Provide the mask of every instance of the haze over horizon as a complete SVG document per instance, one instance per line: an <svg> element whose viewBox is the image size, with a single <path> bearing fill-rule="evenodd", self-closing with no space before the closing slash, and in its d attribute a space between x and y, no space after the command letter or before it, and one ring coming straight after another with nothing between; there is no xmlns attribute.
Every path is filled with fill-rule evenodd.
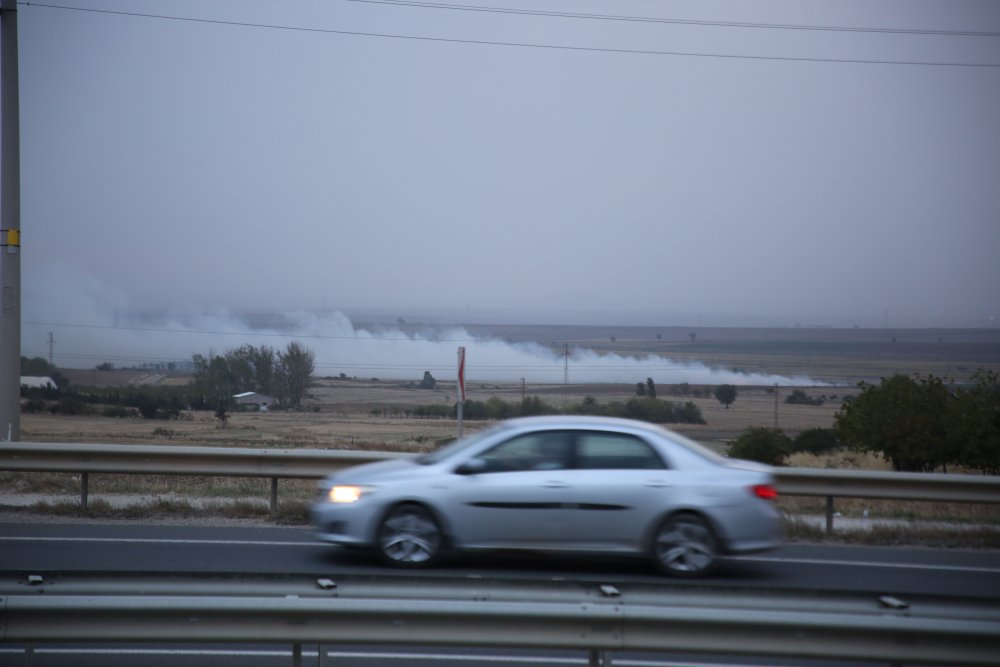
<svg viewBox="0 0 1000 667"><path fill-rule="evenodd" d="M1000 4L987 0L913 0L624 2L454 3L339 1L68 0L19 5L22 203L22 354L45 356L50 331L67 360L131 354L134 336L111 332L135 313L159 313L175 322L248 310L414 319L428 313L455 326L510 317L526 323L708 326L997 327L1000 304Z"/></svg>

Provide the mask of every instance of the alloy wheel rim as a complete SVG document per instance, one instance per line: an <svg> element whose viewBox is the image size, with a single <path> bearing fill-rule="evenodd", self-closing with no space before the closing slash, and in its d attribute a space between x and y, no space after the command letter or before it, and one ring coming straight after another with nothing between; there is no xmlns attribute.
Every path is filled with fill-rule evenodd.
<svg viewBox="0 0 1000 667"><path fill-rule="evenodd" d="M432 520L416 512L408 511L395 514L386 520L380 540L381 549L387 557L397 562L414 563L422 563L431 559L437 552L440 541L439 531Z"/></svg>
<svg viewBox="0 0 1000 667"><path fill-rule="evenodd" d="M700 572L710 567L715 559L712 536L708 528L695 522L683 521L672 523L661 532L657 541L657 556L666 568L680 572Z"/></svg>

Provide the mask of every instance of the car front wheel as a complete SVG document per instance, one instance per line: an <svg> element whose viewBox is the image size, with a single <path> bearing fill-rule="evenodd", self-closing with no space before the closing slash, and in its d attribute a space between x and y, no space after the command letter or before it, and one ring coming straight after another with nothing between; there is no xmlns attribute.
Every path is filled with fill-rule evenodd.
<svg viewBox="0 0 1000 667"><path fill-rule="evenodd" d="M652 554L654 562L661 571L671 576L691 578L707 575L718 566L718 542L712 529L705 519L693 514L681 514L666 518L655 533L652 545Z"/></svg>
<svg viewBox="0 0 1000 667"><path fill-rule="evenodd" d="M428 510L418 505L409 504L395 507L385 517L379 526L376 543L376 548L381 559L388 564L401 567L421 567L430 565L438 559L444 543L442 532L436 520Z"/></svg>

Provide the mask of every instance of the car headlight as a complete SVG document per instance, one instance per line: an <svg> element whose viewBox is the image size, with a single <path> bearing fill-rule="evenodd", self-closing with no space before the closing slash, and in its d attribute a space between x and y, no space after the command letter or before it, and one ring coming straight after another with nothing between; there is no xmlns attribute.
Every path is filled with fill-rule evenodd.
<svg viewBox="0 0 1000 667"><path fill-rule="evenodd" d="M329 490L327 494L328 500L333 503L350 503L357 502L364 495L370 493L373 489L368 486L346 485L334 485Z"/></svg>

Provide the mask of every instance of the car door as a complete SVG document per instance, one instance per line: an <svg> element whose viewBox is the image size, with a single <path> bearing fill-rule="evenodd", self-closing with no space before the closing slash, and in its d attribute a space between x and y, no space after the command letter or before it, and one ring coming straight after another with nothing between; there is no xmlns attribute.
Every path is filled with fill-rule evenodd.
<svg viewBox="0 0 1000 667"><path fill-rule="evenodd" d="M645 440L633 434L581 429L575 436L575 468L567 475L572 503L577 507L572 523L567 526L567 539L571 547L583 550L633 550L640 547L650 525L667 509L675 505L680 483L679 472L668 467L668 462Z"/></svg>
<svg viewBox="0 0 1000 667"><path fill-rule="evenodd" d="M552 548L564 539L570 519L566 510L568 486L566 479L567 469L571 462L572 438L568 431L537 431L513 437L478 455L475 461L458 466L463 473L457 473L447 497L448 515L455 541L462 547L525 548Z"/></svg>

